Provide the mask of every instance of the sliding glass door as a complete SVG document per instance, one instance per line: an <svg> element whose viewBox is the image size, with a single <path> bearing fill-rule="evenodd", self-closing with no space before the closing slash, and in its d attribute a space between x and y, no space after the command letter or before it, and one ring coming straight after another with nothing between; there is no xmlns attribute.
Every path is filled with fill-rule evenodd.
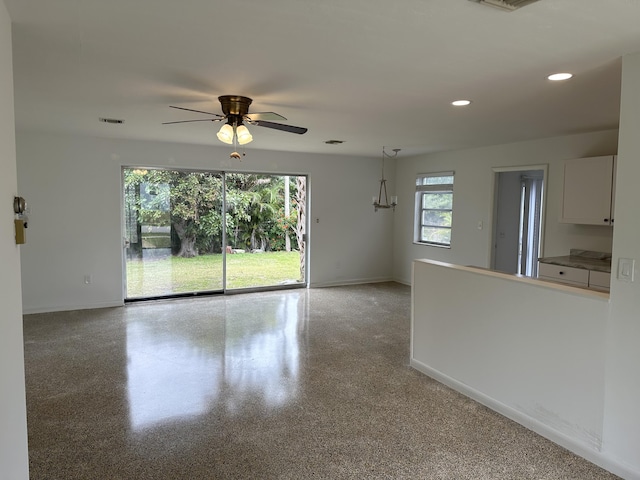
<svg viewBox="0 0 640 480"><path fill-rule="evenodd" d="M288 285L304 285L306 281L305 268L306 177L139 168L124 168L123 173L124 195L124 229L127 299L156 298L243 289L267 288Z"/></svg>
<svg viewBox="0 0 640 480"><path fill-rule="evenodd" d="M226 174L227 235L226 280L226 289L258 288L270 286L300 284L304 283L304 225L306 198L306 177L236 173Z"/></svg>
<svg viewBox="0 0 640 480"><path fill-rule="evenodd" d="M123 170L125 198L124 204L126 261L126 298L148 298L209 291L219 291L223 290L222 230L223 179L220 173L163 170L138 168Z"/></svg>

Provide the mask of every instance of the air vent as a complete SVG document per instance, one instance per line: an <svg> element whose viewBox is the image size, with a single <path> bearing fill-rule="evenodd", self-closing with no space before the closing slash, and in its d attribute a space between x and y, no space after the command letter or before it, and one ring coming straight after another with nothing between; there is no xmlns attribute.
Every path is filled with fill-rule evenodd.
<svg viewBox="0 0 640 480"><path fill-rule="evenodd" d="M489 6L495 7L504 10L509 11L513 11L520 8L540 0L469 0L471 1Z"/></svg>
<svg viewBox="0 0 640 480"><path fill-rule="evenodd" d="M124 122L125 121L121 119L107 118L101 117L100 116L99 121L103 123L114 124L123 124Z"/></svg>
<svg viewBox="0 0 640 480"><path fill-rule="evenodd" d="M345 142L341 140L337 140L333 139L332 140L328 140L324 142L327 144L332 145L336 145L344 143Z"/></svg>

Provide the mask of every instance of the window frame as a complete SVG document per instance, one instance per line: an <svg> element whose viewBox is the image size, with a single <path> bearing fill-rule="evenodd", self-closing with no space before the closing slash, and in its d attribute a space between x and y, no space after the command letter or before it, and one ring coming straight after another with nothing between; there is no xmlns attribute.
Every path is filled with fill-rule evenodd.
<svg viewBox="0 0 640 480"><path fill-rule="evenodd" d="M454 195L455 171L446 171L444 172L438 172L419 174L416 177L416 183L414 217L414 244L438 247L441 248L451 248L452 231L453 223L452 224L454 205ZM451 209L423 208L423 195L426 193L451 193ZM431 241L422 239L422 232L424 227L432 227L448 229L450 233L448 243ZM451 225L447 226L427 224L423 222L425 212L450 212L451 218ZM451 177L451 183L425 184L425 179L430 178L438 178L441 177Z"/></svg>

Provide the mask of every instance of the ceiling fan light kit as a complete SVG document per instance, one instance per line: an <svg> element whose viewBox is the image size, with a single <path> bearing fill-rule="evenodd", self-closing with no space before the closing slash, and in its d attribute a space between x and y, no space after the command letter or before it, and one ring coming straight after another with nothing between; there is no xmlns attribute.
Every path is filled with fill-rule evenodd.
<svg viewBox="0 0 640 480"><path fill-rule="evenodd" d="M265 112L249 113L249 107L253 100L248 97L233 95L225 95L217 98L221 104L223 115L197 110L174 106L172 108L209 115L215 118L165 122L163 124L187 123L205 121L226 121L217 134L217 139L226 144L233 144L237 141L238 145L244 145L249 143L254 139L244 123L302 135L307 132L306 128L276 123L269 120L288 120L284 117L274 112Z"/></svg>
<svg viewBox="0 0 640 480"><path fill-rule="evenodd" d="M217 134L217 138L222 142L228 144L232 144L234 135L233 127L228 124L224 124L220 129Z"/></svg>
<svg viewBox="0 0 640 480"><path fill-rule="evenodd" d="M236 129L236 134L238 142L238 144L243 145L250 143L253 139L253 138L246 126L242 125L239 125Z"/></svg>

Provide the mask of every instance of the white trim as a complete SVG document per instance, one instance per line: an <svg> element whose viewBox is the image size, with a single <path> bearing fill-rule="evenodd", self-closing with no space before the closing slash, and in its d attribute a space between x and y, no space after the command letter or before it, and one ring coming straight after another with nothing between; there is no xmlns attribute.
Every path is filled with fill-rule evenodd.
<svg viewBox="0 0 640 480"><path fill-rule="evenodd" d="M535 165L530 165L499 167L492 167L492 171L496 173L506 172L510 172L528 170L548 170L548 164L537 164Z"/></svg>
<svg viewBox="0 0 640 480"><path fill-rule="evenodd" d="M325 282L311 283L308 288L320 288L342 286L355 285L377 283L392 282L396 281L391 277L375 277L373 278L367 278L351 279L343 280L332 282L333 281Z"/></svg>
<svg viewBox="0 0 640 480"><path fill-rule="evenodd" d="M423 224L423 214L425 210L435 211L437 209L427 209L423 208L423 198L425 194L446 193L450 193L452 197L452 202L451 209L443 210L451 212L451 218L453 218L453 211L455 172L453 171L435 173L421 174L416 176L416 183L414 197L414 214L413 237L413 243L419 245L434 246L451 248L451 241L453 225L441 228L449 229L450 235L448 243L440 243L428 241L422 241L422 232L424 227L428 228L433 226L428 226ZM451 183L435 184L424 185L423 183L418 183L419 180L426 178L437 178L440 177L452 177Z"/></svg>
<svg viewBox="0 0 640 480"><path fill-rule="evenodd" d="M103 302L93 304L67 305L57 305L46 307L37 307L25 308L23 313L26 315L30 314L47 313L78 310L85 310L105 308L122 307L125 303L121 300L117 300L119 301Z"/></svg>
<svg viewBox="0 0 640 480"><path fill-rule="evenodd" d="M498 401L414 359L412 349L410 366L433 379L472 399L544 437L595 464L611 472L628 480L640 480L640 473L618 462L603 452L594 449L585 444L563 434L533 418Z"/></svg>

